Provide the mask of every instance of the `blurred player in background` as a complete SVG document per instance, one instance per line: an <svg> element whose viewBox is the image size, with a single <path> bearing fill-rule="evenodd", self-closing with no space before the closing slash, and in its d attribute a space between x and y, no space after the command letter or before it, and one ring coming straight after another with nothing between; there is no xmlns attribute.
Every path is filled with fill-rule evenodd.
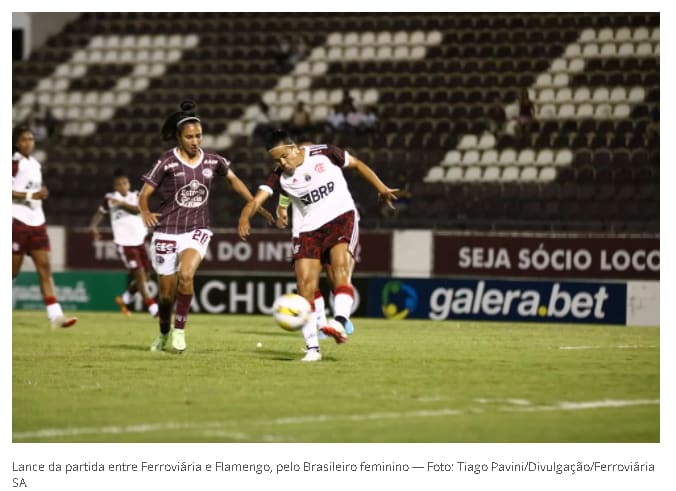
<svg viewBox="0 0 676 491"><path fill-rule="evenodd" d="M12 139L13 150L12 167L12 275L15 279L19 273L25 255L29 254L32 258L36 268L48 318L53 327L69 327L77 322L77 317L66 317L57 300L50 262L50 244L47 232L42 203L49 195L48 189L42 185L41 165L32 155L35 145L35 141L32 131L26 126L18 126L13 130Z"/></svg>
<svg viewBox="0 0 676 491"><path fill-rule="evenodd" d="M165 141L174 141L177 145L163 153L152 168L142 177L145 182L139 197L139 206L144 225L154 228L151 246L152 263L159 280L159 322L160 334L150 347L151 351L163 351L168 341L171 324L172 306L175 312L174 327L170 345L177 353L186 350L185 328L194 292L194 275L207 251L211 236L208 202L213 181L218 176L226 177L234 191L248 201L254 199L249 190L230 168L230 162L222 156L202 149L202 124L195 111L196 107L192 101L183 101L180 110L170 115L165 121L162 128L162 136ZM159 191L161 202L158 212L150 212L148 200L155 190ZM270 213L261 208L260 212L270 223L274 221Z"/></svg>
<svg viewBox="0 0 676 491"><path fill-rule="evenodd" d="M92 217L89 228L94 241L98 241L101 237L98 226L105 216L109 214L113 235L113 239L122 262L133 278L123 293L115 299L125 317L130 315L127 304L131 303L136 292L140 293L151 316L155 317L158 313L158 305L149 293L147 283L151 265L145 243L147 229L143 222L138 205L138 192L130 190L130 182L127 175L121 169L114 172L113 187L114 191L106 194L101 204Z"/></svg>
<svg viewBox="0 0 676 491"><path fill-rule="evenodd" d="M358 224L356 207L342 172L343 168L353 168L378 191L379 197L391 206L396 197L394 190L387 187L369 166L347 152L332 145L317 145L301 148L283 131L277 130L271 134L266 147L271 158L279 164L258 191L252 202L248 203L241 212L238 229L240 237L245 240L250 233L250 220L259 207L276 191L288 195L292 203L302 215L298 241L294 248L295 268L299 294L313 304L315 293L318 288L322 257L332 265L334 280L334 318L345 327L348 323L354 298L354 294L350 279L351 271L349 256L354 255L358 241ZM302 328L307 350L303 361L321 361L316 324L314 316ZM340 343L345 342L345 334L325 325L320 330Z"/></svg>

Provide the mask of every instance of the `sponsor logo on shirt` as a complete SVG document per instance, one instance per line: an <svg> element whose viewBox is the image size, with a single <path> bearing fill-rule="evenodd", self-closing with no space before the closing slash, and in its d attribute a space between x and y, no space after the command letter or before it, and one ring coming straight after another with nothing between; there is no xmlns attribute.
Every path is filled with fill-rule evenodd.
<svg viewBox="0 0 676 491"><path fill-rule="evenodd" d="M212 169L208 168L204 168L202 171L202 175L206 178L211 178L213 175L213 173ZM208 161L207 163L209 163Z"/></svg>
<svg viewBox="0 0 676 491"><path fill-rule="evenodd" d="M201 206L205 203L209 193L205 185L196 180L192 180L192 181L178 190L175 196L175 200L178 205L185 208L196 208Z"/></svg>
<svg viewBox="0 0 676 491"><path fill-rule="evenodd" d="M312 190L305 195L299 198L305 205L309 205L315 203L324 198L328 196L334 190L335 186L333 181L329 181L326 185L322 185L317 188Z"/></svg>

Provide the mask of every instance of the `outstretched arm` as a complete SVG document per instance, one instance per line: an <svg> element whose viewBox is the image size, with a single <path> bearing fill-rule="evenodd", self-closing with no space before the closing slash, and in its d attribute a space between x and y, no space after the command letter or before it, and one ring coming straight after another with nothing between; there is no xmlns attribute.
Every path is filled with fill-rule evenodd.
<svg viewBox="0 0 676 491"><path fill-rule="evenodd" d="M248 188L236 175L231 169L226 176L232 187L234 191L238 193L241 196L248 202L252 201L254 198L250 192ZM256 212L263 216L269 224L273 224L275 222L274 218L269 211L264 208L259 206Z"/></svg>
<svg viewBox="0 0 676 491"><path fill-rule="evenodd" d="M103 219L104 215L101 211L97 209L97 210L92 217L90 222L89 229L92 235L93 241L100 240L101 235L98 229L98 226Z"/></svg>
<svg viewBox="0 0 676 491"><path fill-rule="evenodd" d="M394 189L387 187L369 166L357 158L350 154L350 157L348 167L354 169L368 182L377 190L379 201L385 201L390 208L395 209L392 201L398 198L399 189Z"/></svg>
<svg viewBox="0 0 676 491"><path fill-rule="evenodd" d="M259 190L255 196L244 206L240 215L238 227L238 232L241 239L244 240L250 235L250 218L261 208L263 203L268 199L269 195L265 190Z"/></svg>

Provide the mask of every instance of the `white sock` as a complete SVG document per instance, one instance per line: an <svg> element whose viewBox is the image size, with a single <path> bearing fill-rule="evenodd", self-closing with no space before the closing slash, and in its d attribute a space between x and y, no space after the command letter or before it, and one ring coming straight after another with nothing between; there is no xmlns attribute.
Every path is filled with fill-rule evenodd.
<svg viewBox="0 0 676 491"><path fill-rule="evenodd" d="M348 286L339 286L334 293L335 296L334 301L334 317L342 316L347 319L350 319L351 311L354 301L354 296L352 287Z"/></svg>
<svg viewBox="0 0 676 491"><path fill-rule="evenodd" d="M315 308L314 312L317 320L317 324L318 328L326 326L327 322L325 307L325 301L323 296L319 296L314 299Z"/></svg>
<svg viewBox="0 0 676 491"><path fill-rule="evenodd" d="M62 309L59 303L58 302L46 306L47 314L49 320L52 321L57 318L60 317L64 316L63 310Z"/></svg>
<svg viewBox="0 0 676 491"><path fill-rule="evenodd" d="M148 307L148 311L150 315L154 317L158 312L158 310L159 308L157 303L154 303Z"/></svg>
<svg viewBox="0 0 676 491"><path fill-rule="evenodd" d="M122 301L126 304L132 303L133 297L129 292L128 290L124 290L126 291L121 295Z"/></svg>
<svg viewBox="0 0 676 491"><path fill-rule="evenodd" d="M313 348L319 349L318 335L318 331L315 316L310 316L307 322L302 326L302 331L306 346L308 349Z"/></svg>

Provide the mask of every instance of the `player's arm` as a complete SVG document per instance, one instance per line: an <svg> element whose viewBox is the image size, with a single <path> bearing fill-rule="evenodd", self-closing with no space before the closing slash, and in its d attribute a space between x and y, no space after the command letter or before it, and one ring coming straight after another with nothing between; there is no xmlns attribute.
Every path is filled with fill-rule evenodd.
<svg viewBox="0 0 676 491"><path fill-rule="evenodd" d="M347 167L354 169L368 182L378 191L378 199L387 203L390 208L395 209L392 201L398 198L399 189L394 189L387 187L369 166L357 158L350 154Z"/></svg>
<svg viewBox="0 0 676 491"><path fill-rule="evenodd" d="M130 213L135 214L139 214L140 210L139 206L130 204L120 200L114 199L110 200L112 204L121 208Z"/></svg>
<svg viewBox="0 0 676 491"><path fill-rule="evenodd" d="M149 198L153 193L155 189L154 187L146 182L143 186L139 195L139 208L143 222L146 227L154 227L159 224L158 218L162 215L159 213L154 213L150 211L148 202Z"/></svg>
<svg viewBox="0 0 676 491"><path fill-rule="evenodd" d="M236 175L232 170L228 170L226 177L235 192L236 192L241 196L248 202L252 201L254 198L250 192L248 188ZM274 223L274 218L270 212L266 209L261 206L259 206L256 211L258 213L264 217L269 224Z"/></svg>
<svg viewBox="0 0 676 491"><path fill-rule="evenodd" d="M241 239L244 240L250 235L250 222L251 218L258 210L268 198L270 194L267 190L259 189L254 197L244 207L240 215L238 226L238 232Z"/></svg>
<svg viewBox="0 0 676 491"><path fill-rule="evenodd" d="M280 193L279 198L278 205L276 211L277 218L276 223L277 228L286 228L288 225L288 208L291 204L290 198L286 195Z"/></svg>
<svg viewBox="0 0 676 491"><path fill-rule="evenodd" d="M49 195L48 189L43 185L40 190L35 192L23 191L16 191L12 190L12 199L23 200L27 200L31 199L36 200L42 200L46 199Z"/></svg>
<svg viewBox="0 0 676 491"><path fill-rule="evenodd" d="M101 211L97 209L97 210L92 217L90 222L89 229L92 235L92 239L95 241L100 240L101 236L100 231L99 233L98 227L100 223L103 219L104 215Z"/></svg>

